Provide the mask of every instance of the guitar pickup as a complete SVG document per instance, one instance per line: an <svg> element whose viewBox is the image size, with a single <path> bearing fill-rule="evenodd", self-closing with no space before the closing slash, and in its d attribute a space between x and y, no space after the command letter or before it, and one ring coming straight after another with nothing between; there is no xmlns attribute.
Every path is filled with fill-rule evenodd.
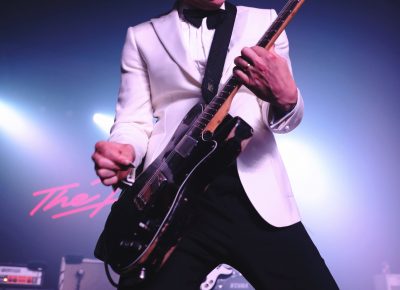
<svg viewBox="0 0 400 290"><path fill-rule="evenodd" d="M162 172L158 172L158 174L153 175L151 178L133 200L135 205L138 210L144 210L144 209L150 202L159 192L167 183L167 179L163 173Z"/></svg>
<svg viewBox="0 0 400 290"><path fill-rule="evenodd" d="M180 142L179 142L175 148L175 150L180 156L184 158L188 157L191 153L194 147L198 144L198 140L197 140L190 136L186 135L184 135Z"/></svg>

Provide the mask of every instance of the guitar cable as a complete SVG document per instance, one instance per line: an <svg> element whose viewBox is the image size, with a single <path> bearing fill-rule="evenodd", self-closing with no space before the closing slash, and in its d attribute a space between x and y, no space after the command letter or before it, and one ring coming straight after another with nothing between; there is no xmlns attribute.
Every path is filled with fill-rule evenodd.
<svg viewBox="0 0 400 290"><path fill-rule="evenodd" d="M108 265L105 261L104 263L106 275L108 279L112 286L116 288L118 287L118 283L115 282L112 277L110 273L109 264Z"/></svg>

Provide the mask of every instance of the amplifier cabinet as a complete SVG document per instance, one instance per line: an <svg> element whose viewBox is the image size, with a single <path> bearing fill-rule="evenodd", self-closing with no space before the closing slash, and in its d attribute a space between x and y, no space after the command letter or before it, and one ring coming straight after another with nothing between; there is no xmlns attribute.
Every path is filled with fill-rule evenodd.
<svg viewBox="0 0 400 290"><path fill-rule="evenodd" d="M77 256L66 256L62 258L61 263L59 281L58 290L116 290L109 281L106 274L104 264L101 260L84 258ZM118 275L110 270L113 280L117 283L119 278Z"/></svg>

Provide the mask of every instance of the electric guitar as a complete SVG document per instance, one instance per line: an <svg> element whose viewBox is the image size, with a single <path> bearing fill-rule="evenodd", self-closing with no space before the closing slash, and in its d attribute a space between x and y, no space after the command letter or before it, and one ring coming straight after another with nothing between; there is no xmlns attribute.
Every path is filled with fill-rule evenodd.
<svg viewBox="0 0 400 290"><path fill-rule="evenodd" d="M113 270L122 276L130 277L136 283L141 283L160 269L173 251L179 240L190 222L190 217L192 202L203 190L211 180L213 175L227 166L235 160L251 137L253 130L248 124L238 117L232 118L228 113L233 98L241 86L240 82L235 76L231 76L221 91L207 105L199 104L194 106L184 118L164 150L136 179L133 185L122 189L120 197L113 205L95 249L95 256L111 266ZM269 49L305 0L289 0L257 45Z"/></svg>

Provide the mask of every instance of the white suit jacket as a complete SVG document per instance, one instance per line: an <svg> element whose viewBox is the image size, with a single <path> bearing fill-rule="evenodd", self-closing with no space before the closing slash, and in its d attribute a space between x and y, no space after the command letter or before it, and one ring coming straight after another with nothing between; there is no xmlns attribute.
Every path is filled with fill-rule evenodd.
<svg viewBox="0 0 400 290"><path fill-rule="evenodd" d="M110 141L134 145L136 155L135 165L139 165L145 156L145 168L155 159L166 145L186 113L197 103L202 101L201 94L202 76L185 50L181 35L181 20L177 10L172 10L170 13L128 29L126 41L122 53L122 71L120 91L116 109L115 122L111 130ZM260 101L246 88L242 87L234 98L230 111L231 116L238 115L254 128L254 136L236 161L241 182L251 202L260 215L269 223L278 227L290 225L300 220L286 171L276 145L273 133L285 133L296 127L300 122L303 112L303 102L300 94L295 108L283 118L272 124L270 120L269 103ZM244 46L254 46L276 17L276 11L238 6L236 18L221 81L223 85L231 75L234 66L233 61ZM283 33L276 42L275 50L289 61L287 36Z"/></svg>

